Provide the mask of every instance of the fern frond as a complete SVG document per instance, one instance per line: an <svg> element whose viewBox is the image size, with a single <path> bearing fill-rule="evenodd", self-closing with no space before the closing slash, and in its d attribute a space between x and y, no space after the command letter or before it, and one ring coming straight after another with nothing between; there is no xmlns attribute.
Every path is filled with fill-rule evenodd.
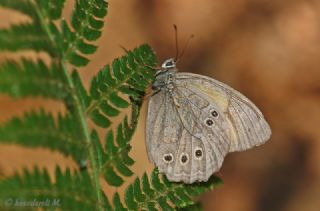
<svg viewBox="0 0 320 211"><path fill-rule="evenodd" d="M140 109L140 105L133 104L130 124L127 117L124 118L123 122L118 125L116 137L111 129L107 134L105 140L105 147L103 148L100 142L96 132L92 132L92 138L94 142L98 159L99 167L100 174L102 174L109 185L116 186L122 185L124 181L122 177L124 176L127 177L132 176L133 172L128 168L134 164L133 159L129 157L128 153L130 152L131 148L130 141L133 135L136 128Z"/></svg>
<svg viewBox="0 0 320 211"><path fill-rule="evenodd" d="M181 211L202 211L204 210L200 202L198 202L192 205L187 206L183 208L179 208L176 210Z"/></svg>
<svg viewBox="0 0 320 211"><path fill-rule="evenodd" d="M64 81L62 74L58 66L53 63L49 68L41 59L36 62L26 59L22 59L20 63L13 61L7 61L0 65L0 92L8 94L13 97L40 96L48 98L59 99L64 99L70 92L70 90Z"/></svg>
<svg viewBox="0 0 320 211"><path fill-rule="evenodd" d="M47 207L45 205L41 208L45 209L76 210L81 210L85 211L92 210L97 210L98 206L104 207L104 204L99 204L95 196L94 189L90 176L87 171L81 172L82 173L72 172L68 169L63 174L59 167L56 169L55 176L52 180L46 170L40 171L37 167L31 172L25 170L23 176L16 175L0 181L0 207L7 204L10 199L13 207L5 207L8 208L14 208L14 203L17 201L33 202L34 200L38 202L49 200L51 206ZM41 207L33 206L31 210L35 210Z"/></svg>
<svg viewBox="0 0 320 211"><path fill-rule="evenodd" d="M84 141L79 134L80 129L79 126L74 124L75 120L70 114L65 116L59 115L56 122L52 115L42 110L39 112L35 112L25 113L22 118L14 117L6 123L2 124L0 127L0 142L5 143L13 143L28 147L43 147L52 150L59 151L65 155L71 155L78 163L86 159L87 147Z"/></svg>
<svg viewBox="0 0 320 211"><path fill-rule="evenodd" d="M0 50L18 51L19 50L29 50L42 51L46 52L53 57L57 57L58 53L57 48L59 45L61 39L56 37L61 37L59 33L55 28L52 20L56 19L61 16L62 8L64 4L64 0L50 0L52 1L42 0L33 1L25 0L0 0L0 6L11 9L16 10L28 16L32 19L32 23L24 23L20 24L12 25L7 29L0 29ZM48 31L52 32L54 38L56 42L53 43L48 34ZM47 30L44 26L43 22L46 22L49 26Z"/></svg>
<svg viewBox="0 0 320 211"><path fill-rule="evenodd" d="M190 206L195 204L193 198L198 196L205 192L210 190L222 184L222 182L217 176L212 176L207 182L201 183L196 183L188 185L181 183L169 182L165 176L161 176L159 179L159 173L157 169L154 169L150 176L151 180L151 185L149 178L146 173L142 176L141 181L138 177L131 185L129 185L125 193L124 200L126 205L126 209L125 207L118 198L117 194L114 196L113 205L116 211L118 206L119 210L125 209L132 210L160 210L158 209L167 210L174 210L178 208L182 208Z"/></svg>
<svg viewBox="0 0 320 211"><path fill-rule="evenodd" d="M65 0L35 0L36 3L39 8L41 8L42 12L43 13L44 13L46 17L52 20L56 20L60 18L61 18L62 10L65 3Z"/></svg>
<svg viewBox="0 0 320 211"><path fill-rule="evenodd" d="M34 6L30 0L1 0L0 2L0 6L21 12L21 13L26 15L33 19L36 19L37 17L37 13L34 7Z"/></svg>
<svg viewBox="0 0 320 211"><path fill-rule="evenodd" d="M108 3L103 0L75 0L75 8L72 15L71 20L72 29L64 19L61 23L62 32L64 41L63 42L63 49L65 58L72 64L79 67L87 65L89 61L84 55L91 54L95 52L97 47L89 42L95 41L101 36L102 32L101 30L104 24L103 19L107 13Z"/></svg>
<svg viewBox="0 0 320 211"><path fill-rule="evenodd" d="M89 106L91 99L88 95L88 94L82 83L82 82L78 73L76 70L74 70L71 75L72 80L75 87L75 90L77 94L78 97L79 95L80 102L83 110Z"/></svg>
<svg viewBox="0 0 320 211"><path fill-rule="evenodd" d="M38 24L30 23L20 23L22 24L12 25L7 29L0 29L0 51L9 50L7 51L30 50L34 50L38 52L41 51L47 52L48 54L52 56L55 54L55 50L51 43L49 39L43 30Z"/></svg>
<svg viewBox="0 0 320 211"><path fill-rule="evenodd" d="M106 1L102 0L76 0L76 4L73 13L71 22L73 27L77 32L77 36L78 35L89 41L94 41L100 37L101 33L98 29L100 29L103 25L103 20L100 19L103 19L107 14L107 10L108 4ZM100 23L98 27L94 24L90 24L92 23L91 21L95 22L96 21Z"/></svg>
<svg viewBox="0 0 320 211"><path fill-rule="evenodd" d="M108 65L103 68L92 80L90 90L90 96L92 100L91 104L86 112L98 126L106 128L110 126L110 122L109 118L117 116L119 113L119 109L126 108L131 104L122 97L119 96L120 93L136 98L141 97L144 93L146 88L153 79L154 77L154 71L150 67L154 66L156 62L156 58L154 53L148 45L143 45L131 51L129 51L127 55L113 61L111 67Z"/></svg>
<svg viewBox="0 0 320 211"><path fill-rule="evenodd" d="M0 2L0 6L16 10L27 15L32 19L32 23L26 23L17 25L13 25L8 29L4 29L0 30L0 50L6 50L15 51L28 49L38 51L44 51L53 57L63 57L63 59L78 67L86 65L89 61L83 54L91 54L95 52L97 47L89 42L97 40L101 35L101 29L103 26L103 19L107 13L107 8L108 4L103 0L76 0L76 5L72 15L72 20L71 22L73 29L70 28L65 20L60 21L61 26L59 30L54 21L60 19L65 0L37 0L33 1L21 0L4 0Z"/></svg>

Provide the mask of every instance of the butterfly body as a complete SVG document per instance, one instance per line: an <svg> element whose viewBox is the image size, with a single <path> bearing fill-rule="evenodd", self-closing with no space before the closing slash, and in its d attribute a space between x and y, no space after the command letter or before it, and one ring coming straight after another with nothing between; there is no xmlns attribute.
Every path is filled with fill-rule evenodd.
<svg viewBox="0 0 320 211"><path fill-rule="evenodd" d="M156 73L156 78L152 85L154 95L149 99L146 129L146 142L149 159L158 167L160 172L164 173L170 181L189 183L200 181L207 181L211 175L219 170L227 153L235 151L240 151L248 149L261 144L268 140L271 134L270 128L259 109L250 101L240 93L228 86L211 78L197 74L177 72L174 59L168 59L162 64L162 68Z"/></svg>

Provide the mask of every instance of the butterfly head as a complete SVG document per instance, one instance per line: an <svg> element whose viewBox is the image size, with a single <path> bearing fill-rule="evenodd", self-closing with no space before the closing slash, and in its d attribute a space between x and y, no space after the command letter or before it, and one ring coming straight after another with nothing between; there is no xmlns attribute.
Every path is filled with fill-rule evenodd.
<svg viewBox="0 0 320 211"><path fill-rule="evenodd" d="M155 77L156 77L152 85L152 89L154 90L158 90L166 88L170 88L170 83L171 85L173 81L175 76L176 68L176 63L175 59L171 58L164 61L161 66L161 69L156 72Z"/></svg>
<svg viewBox="0 0 320 211"><path fill-rule="evenodd" d="M174 58L171 58L166 60L162 63L161 68L164 69L176 68L176 62Z"/></svg>

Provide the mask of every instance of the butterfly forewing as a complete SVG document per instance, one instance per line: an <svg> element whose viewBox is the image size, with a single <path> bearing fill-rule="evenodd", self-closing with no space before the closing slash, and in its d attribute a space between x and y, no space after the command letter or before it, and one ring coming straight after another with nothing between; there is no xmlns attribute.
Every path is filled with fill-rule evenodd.
<svg viewBox="0 0 320 211"><path fill-rule="evenodd" d="M218 81L208 77L196 74L188 73L176 73L177 83L179 82L182 86L186 86L195 93L200 93L206 95L213 102L217 104L226 116L229 124L230 134L231 134L230 139L231 146L229 152L237 151L241 151L263 144L270 138L271 132L269 125L265 120L260 110L247 98L239 92L224 84Z"/></svg>

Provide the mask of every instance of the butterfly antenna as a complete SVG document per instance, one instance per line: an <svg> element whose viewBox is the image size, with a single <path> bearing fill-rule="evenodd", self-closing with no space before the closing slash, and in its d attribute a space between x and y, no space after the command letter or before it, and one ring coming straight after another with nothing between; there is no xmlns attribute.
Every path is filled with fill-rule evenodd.
<svg viewBox="0 0 320 211"><path fill-rule="evenodd" d="M187 41L184 47L180 56L177 60L183 57L183 56L186 51L186 50L188 47L192 38L194 38L194 37L193 33L192 36L191 34Z"/></svg>
<svg viewBox="0 0 320 211"><path fill-rule="evenodd" d="M179 57L179 53L178 38L178 30L176 25L174 23L173 25L175 32L175 43L176 51L175 60L177 61Z"/></svg>

